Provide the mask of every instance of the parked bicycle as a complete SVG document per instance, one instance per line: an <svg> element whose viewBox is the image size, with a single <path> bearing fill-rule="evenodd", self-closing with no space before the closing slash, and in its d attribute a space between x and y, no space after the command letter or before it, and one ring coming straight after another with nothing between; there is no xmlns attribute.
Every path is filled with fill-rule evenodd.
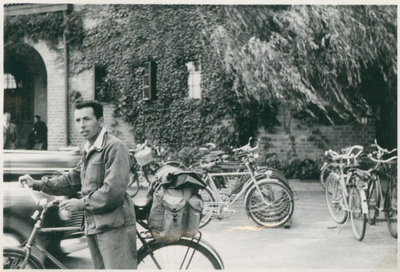
<svg viewBox="0 0 400 272"><path fill-rule="evenodd" d="M397 155L397 148L390 151L379 146L375 139L375 143L372 145L378 149L371 154L367 154L370 160L376 163L374 167L363 173L369 178L368 187L368 199L369 211L368 218L369 222L373 224L378 216L380 211L384 211L386 220L388 225L388 229L392 237L397 238L397 156L395 156L385 159L383 157L396 152ZM385 199L383 196L381 180L385 180L387 183L386 194Z"/></svg>
<svg viewBox="0 0 400 272"><path fill-rule="evenodd" d="M258 155L254 152L258 147L251 148L250 141L247 145L233 150L238 157L242 159L242 169L235 171L219 171L213 172L212 170L219 165L217 160L206 164L201 164L200 167L204 172L203 179L207 186L201 193L204 203L203 215L200 227L203 227L209 223L213 217L222 218L226 218L238 212L231 207L243 194L247 213L254 222L261 226L270 227L275 227L283 225L288 222L292 215L294 210L294 202L292 190L284 179L280 178L279 174L275 173L271 170L266 170L261 174L256 171L255 159ZM231 188L226 192L221 192L215 181L215 177L234 177L234 182Z"/></svg>
<svg viewBox="0 0 400 272"><path fill-rule="evenodd" d="M326 181L330 173L333 172L340 173L340 166L344 164L348 166L353 165L358 165L357 158L353 156L351 159L346 157L347 156L341 157L337 157L327 156L330 155L326 152L325 151L325 155L327 158L327 162L326 160L320 170L320 181L323 188L325 189L326 185ZM345 148L341 150L341 154L345 155L349 150ZM363 149L363 148L364 147L356 145L358 150Z"/></svg>
<svg viewBox="0 0 400 272"><path fill-rule="evenodd" d="M337 152L330 150L325 153L331 156L334 161L344 160L348 162L344 163L338 163L339 173L335 171L330 173L326 181L326 199L329 211L333 219L339 224L343 224L351 220L353 232L356 239L360 241L364 238L366 229L367 216L369 212L368 207L367 198L368 180L362 177L358 167L355 163L363 150L363 146L355 145L344 150L345 154L338 154Z"/></svg>
<svg viewBox="0 0 400 272"><path fill-rule="evenodd" d="M151 234L148 226L146 222L147 215L141 211L141 207L135 207L137 215L137 223L141 226L142 230L137 230L137 235L142 244L138 251L138 269L169 269L173 270L182 269L224 269L223 261L217 251L206 241L202 237L201 231L193 239L183 238L173 243L165 243L155 240ZM42 247L36 241L38 234L42 232L56 232L68 230L74 230L78 231L81 229L76 227L62 228L42 228L42 223L49 208L59 204L60 200L55 200L48 203L46 198L38 200L29 187L25 185L31 196L36 202L42 206L42 212L36 211L32 217L36 222L28 241L22 244L21 247L7 247L3 248L3 269L46 269L45 264L32 253L32 248L36 248L59 269L68 269L61 262Z"/></svg>
<svg viewBox="0 0 400 272"><path fill-rule="evenodd" d="M208 171L211 173L226 173L231 172L231 173L247 171L247 167L240 158L236 158L235 154L232 154L233 151L227 152L219 150L215 150L216 145L212 143L207 143L205 147L198 148L203 155L198 162L190 166L189 169L201 171L201 165L205 163L214 163L214 166ZM245 175L240 176L230 175L225 175L221 176L213 176L214 182L222 195L231 195L239 179L243 180L250 177ZM256 164L257 153L254 153L254 157L252 161L252 168L256 176L268 171L272 171L271 177L282 181L288 184L288 181L282 172L271 167L265 166L260 166ZM251 136L246 147L249 147L252 140ZM236 191L241 188L236 188Z"/></svg>

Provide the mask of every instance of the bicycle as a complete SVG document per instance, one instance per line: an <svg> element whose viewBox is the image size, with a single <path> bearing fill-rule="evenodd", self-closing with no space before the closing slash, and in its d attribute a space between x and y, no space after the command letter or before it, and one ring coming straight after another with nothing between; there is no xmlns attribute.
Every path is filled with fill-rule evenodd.
<svg viewBox="0 0 400 272"><path fill-rule="evenodd" d="M375 143L371 145L378 149L371 154L368 154L368 158L376 164L372 170L369 182L369 190L368 201L370 213L368 218L371 223L374 223L380 211L384 211L386 220L388 225L388 229L392 237L397 238L397 156L393 156L387 159L383 159L383 156L393 154L391 153L397 152L397 148L390 151L379 146L375 139ZM381 177L384 179L388 179L385 199L383 200L383 196L381 182ZM373 158L375 154L377 158Z"/></svg>
<svg viewBox="0 0 400 272"><path fill-rule="evenodd" d="M147 145L147 140L142 144L138 144L135 149L129 149L130 156L132 164L131 163L130 180L128 186L129 188L128 193L132 198L138 194L140 187L140 183L146 181L149 186L154 179L154 175L158 169L159 169L164 165L169 165L178 167L182 167L182 164L176 161L163 161L163 150L159 146L155 146L152 148ZM160 158L157 162L154 157ZM152 154L155 153L155 156Z"/></svg>
<svg viewBox="0 0 400 272"><path fill-rule="evenodd" d="M365 190L368 190L368 181L363 178L356 163L357 159L363 150L362 146L357 145L344 149L344 154L340 154L334 151L330 150L326 152L326 155L330 155L334 161L342 160L346 160L348 163L338 163L339 173L333 172L330 173L326 181L326 199L329 212L334 221L340 224L347 223L350 217L354 236L357 240L361 241L365 237L368 209L367 197Z"/></svg>
<svg viewBox="0 0 400 272"><path fill-rule="evenodd" d="M203 181L207 184L206 188L200 191L204 202L204 207L200 227L203 227L211 221L213 217L221 218L226 218L239 211L232 210L232 205L238 200L240 196L244 195L244 200L246 212L255 223L261 226L270 227L275 227L283 225L288 222L292 215L294 210L294 205L293 192L285 180L280 179L279 175L270 170L260 173L256 173L255 160L256 154L253 153L259 146L252 148L249 141L247 145L233 150L242 160L242 168L240 171L228 172L212 172L211 170L218 165L218 161L211 162L206 164L200 164L200 167L203 171ZM228 177L230 176L238 177L230 190L226 193L220 192L214 179L216 177ZM274 175L278 176L273 178Z"/></svg>
<svg viewBox="0 0 400 272"><path fill-rule="evenodd" d="M189 168L198 172L202 170L200 166L205 162L210 163L214 162L213 167L208 171L211 173L224 173L231 172L231 173L247 171L247 168L242 160L231 160L232 154L228 154L224 151L214 150L217 146L212 143L207 143L206 146L198 149L203 155L200 161L190 166ZM235 188L238 182L240 182L238 176L232 175L226 175L222 176L214 176L213 180L222 195L227 195L231 196L233 191L240 191L241 187ZM254 154L254 158L252 161L252 168L255 174L258 175L262 174L267 171L272 171L271 177L282 181L289 185L288 181L282 172L273 168L266 166L258 166L255 160L258 156L258 154ZM243 175L239 178L242 180L251 177ZM246 147L249 147L252 139L251 136Z"/></svg>
<svg viewBox="0 0 400 272"><path fill-rule="evenodd" d="M224 269L224 265L222 259L216 250L206 240L202 239L202 235L200 231L193 239L183 238L173 243L164 243L154 239L149 230L146 220L147 216L143 211L142 207L135 206L135 210L137 214L137 223L144 229L141 231L137 230L137 236L142 244L138 251L137 257L138 261L138 269L187 269L191 268L198 269ZM60 200L55 200L48 203L46 198L38 200L31 190L25 183L24 187L29 191L31 196L36 202L42 206L42 212L36 211L32 217L36 222L28 241L23 243L20 247L7 247L3 248L3 269L46 269L44 263L32 253L32 248L36 248L41 252L59 269L68 269L60 261L48 252L36 242L37 235L42 232L55 232L69 230L81 230L77 227L61 228L42 228L42 222L48 209L59 204Z"/></svg>
<svg viewBox="0 0 400 272"><path fill-rule="evenodd" d="M354 165L358 165L358 162L353 157L353 163L350 159L346 158L336 158L336 160L333 160L332 157L329 157L327 162L326 160L320 169L320 181L323 188L325 189L326 185L326 180L331 172L334 172L339 173L341 169L339 169L341 164L345 163L349 166L353 164ZM348 148L345 148L341 150L342 154L346 154L347 151L348 153ZM362 148L363 150L363 146L357 146L358 149ZM329 154L325 153L325 157Z"/></svg>

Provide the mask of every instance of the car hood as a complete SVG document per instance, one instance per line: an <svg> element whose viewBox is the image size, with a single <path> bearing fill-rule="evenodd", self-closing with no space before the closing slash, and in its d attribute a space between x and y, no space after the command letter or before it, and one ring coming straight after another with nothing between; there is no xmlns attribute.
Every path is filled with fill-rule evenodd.
<svg viewBox="0 0 400 272"><path fill-rule="evenodd" d="M3 167L4 171L9 171L13 169L21 169L44 168L48 169L52 168L57 169L69 169L75 167L79 161L81 157L79 149L68 151L41 151L33 150L35 151L25 150L4 150L2 158L3 158Z"/></svg>

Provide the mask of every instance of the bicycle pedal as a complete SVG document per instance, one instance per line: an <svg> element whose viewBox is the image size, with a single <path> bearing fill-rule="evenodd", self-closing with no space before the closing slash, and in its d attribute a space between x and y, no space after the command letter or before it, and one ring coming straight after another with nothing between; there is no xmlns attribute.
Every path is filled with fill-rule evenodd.
<svg viewBox="0 0 400 272"><path fill-rule="evenodd" d="M291 227L291 220L290 220L283 225L284 229L290 229Z"/></svg>

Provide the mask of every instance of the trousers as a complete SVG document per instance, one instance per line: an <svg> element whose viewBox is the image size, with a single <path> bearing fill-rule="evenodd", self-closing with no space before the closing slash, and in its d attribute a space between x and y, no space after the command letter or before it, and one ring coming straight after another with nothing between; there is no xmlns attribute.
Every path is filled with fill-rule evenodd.
<svg viewBox="0 0 400 272"><path fill-rule="evenodd" d="M110 230L97 234L87 235L87 241L91 254L95 269L137 269L137 259L136 236L136 225L118 228Z"/></svg>

